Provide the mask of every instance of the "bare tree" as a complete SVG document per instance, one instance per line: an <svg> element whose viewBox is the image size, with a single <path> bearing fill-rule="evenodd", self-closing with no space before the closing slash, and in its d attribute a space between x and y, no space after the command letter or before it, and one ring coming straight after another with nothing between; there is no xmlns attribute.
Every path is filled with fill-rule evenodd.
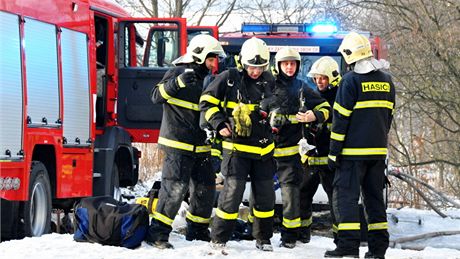
<svg viewBox="0 0 460 259"><path fill-rule="evenodd" d="M159 17L186 17L189 25L214 25L221 26L225 23L236 7L237 0L217 1L219 0L202 0L198 1L186 0L115 0L121 5L127 8L134 16Z"/></svg>
<svg viewBox="0 0 460 259"><path fill-rule="evenodd" d="M303 23L311 20L313 13L312 11L315 5L314 0L273 0L269 1L263 0L256 0L254 1L240 1L238 7L239 13L244 17L246 22L274 23L278 23L282 22L287 23Z"/></svg>
<svg viewBox="0 0 460 259"><path fill-rule="evenodd" d="M158 0L144 0L140 1L136 0L114 0L132 14L131 15L139 17L157 17L159 16L158 5Z"/></svg>

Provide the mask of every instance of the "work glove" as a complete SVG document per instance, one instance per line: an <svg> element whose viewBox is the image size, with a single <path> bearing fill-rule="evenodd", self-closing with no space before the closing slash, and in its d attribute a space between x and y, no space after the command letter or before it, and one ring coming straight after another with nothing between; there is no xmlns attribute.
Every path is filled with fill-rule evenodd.
<svg viewBox="0 0 460 259"><path fill-rule="evenodd" d="M328 155L328 167L331 171L335 171L336 169L337 168L338 168L340 164L339 163L339 158L335 156L331 155Z"/></svg>
<svg viewBox="0 0 460 259"><path fill-rule="evenodd" d="M310 151L315 150L316 146L309 144L306 138L302 138L298 143L299 147L299 151L300 155L306 155L310 153L310 154L315 152L310 152Z"/></svg>
<svg viewBox="0 0 460 259"><path fill-rule="evenodd" d="M279 108L272 110L269 115L269 123L272 129L272 132L276 134L279 133L280 128L284 125L288 123L288 121L287 117L279 112Z"/></svg>
<svg viewBox="0 0 460 259"><path fill-rule="evenodd" d="M235 125L235 131L238 136L244 137L248 137L251 135L252 125L250 114L251 112L247 104L242 103L238 103L238 104L233 110L232 114Z"/></svg>
<svg viewBox="0 0 460 259"><path fill-rule="evenodd" d="M188 86L193 86L197 81L196 75L193 69L185 69L185 72L184 72L177 77L177 84L179 88L179 89L184 88Z"/></svg>
<svg viewBox="0 0 460 259"><path fill-rule="evenodd" d="M262 119L266 119L268 117L268 113L259 106L256 106L254 110L257 113L255 114L259 114L261 118Z"/></svg>

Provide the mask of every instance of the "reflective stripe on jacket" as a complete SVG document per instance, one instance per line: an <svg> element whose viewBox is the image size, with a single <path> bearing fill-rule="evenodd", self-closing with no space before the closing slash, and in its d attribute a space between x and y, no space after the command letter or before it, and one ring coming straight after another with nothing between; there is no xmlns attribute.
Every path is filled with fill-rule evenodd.
<svg viewBox="0 0 460 259"><path fill-rule="evenodd" d="M161 103L163 106L163 114L158 143L162 149L182 153L187 153L201 156L210 154L210 146L205 144L206 134L199 126L200 111L198 105L202 90L203 80L206 72L201 69L197 69L197 64L186 64L188 65L174 67L167 71L162 80L156 85L152 91L151 98L154 103ZM197 83L190 85L180 88L177 82L177 77L184 72L185 68L193 68L197 78Z"/></svg>
<svg viewBox="0 0 460 259"><path fill-rule="evenodd" d="M204 112L206 121L216 130L222 128L225 122L229 123L233 120L232 113L234 107L240 102L247 104L252 112L250 114L252 125L252 131L250 137L241 137L235 135L235 130L233 137L224 138L222 144L223 152L258 159L264 159L272 156L274 147L273 142L273 138L269 124L262 117L259 111L261 103L264 99L271 97L274 83L274 79L268 72L264 72L257 80L250 79L241 72L234 73L235 77L231 78L230 73L233 73L228 70L219 74L210 84L203 93L200 100L200 110Z"/></svg>
<svg viewBox="0 0 460 259"><path fill-rule="evenodd" d="M354 72L350 72L345 75L340 83L333 109L334 118L331 135L330 154L333 156L342 155L343 159L384 159L387 154L387 136L389 131L393 116L395 101L395 90L394 85L389 74L379 70L364 74L358 74Z"/></svg>
<svg viewBox="0 0 460 259"><path fill-rule="evenodd" d="M325 121L329 118L332 109L328 102L301 80L295 78L291 80L286 80L279 76L275 82L274 98L270 106L271 109L279 109L279 113L283 115L287 118L285 125L281 126L278 134L275 135L275 142L276 148L275 153L275 157L279 158L298 154L298 152L284 152L286 148L296 146L302 137L302 130L306 130L306 125L297 121L296 116L301 106L306 108L306 110L312 110L317 118L316 122L321 123Z"/></svg>

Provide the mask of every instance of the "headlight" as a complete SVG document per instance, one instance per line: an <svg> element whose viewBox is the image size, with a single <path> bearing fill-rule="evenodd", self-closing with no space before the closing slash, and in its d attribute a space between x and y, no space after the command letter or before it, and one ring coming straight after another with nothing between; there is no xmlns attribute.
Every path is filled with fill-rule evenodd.
<svg viewBox="0 0 460 259"><path fill-rule="evenodd" d="M21 180L17 177L12 178L10 177L0 177L0 190L6 190L4 191L13 190L17 190L20 188Z"/></svg>
<svg viewBox="0 0 460 259"><path fill-rule="evenodd" d="M12 182L12 186L13 190L18 190L20 186L20 185L21 182L19 178L13 178Z"/></svg>
<svg viewBox="0 0 460 259"><path fill-rule="evenodd" d="M4 190L10 190L12 187L12 178L8 177L7 176L4 180Z"/></svg>

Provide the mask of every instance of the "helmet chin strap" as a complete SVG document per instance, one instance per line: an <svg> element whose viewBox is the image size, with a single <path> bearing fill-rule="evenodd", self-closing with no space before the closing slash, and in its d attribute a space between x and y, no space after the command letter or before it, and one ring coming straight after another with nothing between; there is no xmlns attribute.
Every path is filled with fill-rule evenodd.
<svg viewBox="0 0 460 259"><path fill-rule="evenodd" d="M293 76L289 76L286 74L280 69L279 73L279 77L280 76L287 80L288 81L292 80L296 78L296 72Z"/></svg>

